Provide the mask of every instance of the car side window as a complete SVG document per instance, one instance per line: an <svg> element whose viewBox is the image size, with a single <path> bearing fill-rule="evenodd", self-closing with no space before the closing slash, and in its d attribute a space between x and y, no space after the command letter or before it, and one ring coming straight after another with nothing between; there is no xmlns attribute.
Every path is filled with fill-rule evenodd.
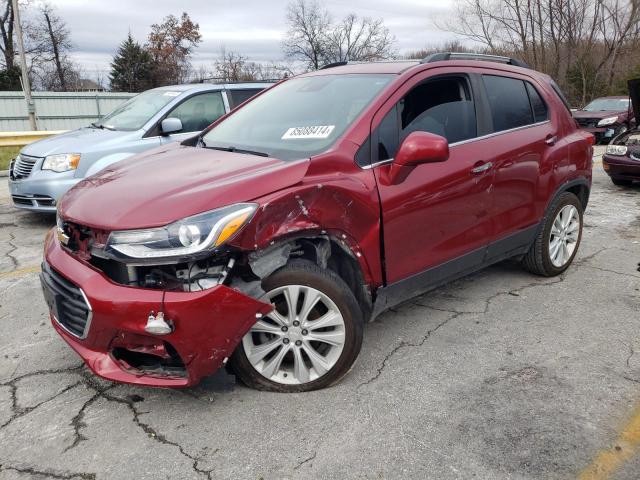
<svg viewBox="0 0 640 480"><path fill-rule="evenodd" d="M180 104L167 115L167 118L177 118L181 120L183 127L181 133L196 132L201 131L220 117L225 113L223 100L220 92L211 92L192 96Z"/></svg>
<svg viewBox="0 0 640 480"><path fill-rule="evenodd" d="M534 122L540 122L548 120L548 109L545 103L536 89L531 83L525 82L527 91L529 98L534 117Z"/></svg>
<svg viewBox="0 0 640 480"><path fill-rule="evenodd" d="M534 123L532 108L524 81L512 78L490 75L483 75L483 80L488 98L493 121L494 132L498 132L528 125Z"/></svg>
<svg viewBox="0 0 640 480"><path fill-rule="evenodd" d="M232 89L227 91L227 95L231 109L235 108L261 91L263 89L244 89L242 90Z"/></svg>
<svg viewBox="0 0 640 480"><path fill-rule="evenodd" d="M451 144L477 137L477 124L475 106L472 98L470 86L465 78L452 76L430 80L411 89L404 98L389 111L377 128L373 138L377 140L377 161L384 161L394 157L401 142L412 132L419 131L432 133L445 137Z"/></svg>

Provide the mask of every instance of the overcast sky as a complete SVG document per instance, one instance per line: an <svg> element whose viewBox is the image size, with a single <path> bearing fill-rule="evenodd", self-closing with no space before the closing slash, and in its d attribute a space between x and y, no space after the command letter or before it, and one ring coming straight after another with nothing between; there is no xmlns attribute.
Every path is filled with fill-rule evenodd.
<svg viewBox="0 0 640 480"><path fill-rule="evenodd" d="M228 51L236 51L254 61L278 61L283 59L280 43L286 31L285 15L287 0L241 0L234 2L215 0L110 0L105 1L85 0L50 0L70 28L74 48L73 59L78 62L89 77L95 77L97 72L107 75L111 58L118 46L125 38L129 29L138 41L144 43L151 24L159 22L168 14L180 15L185 10L195 22L199 23L203 41L194 54L193 65L212 64L224 44ZM397 40L396 46L401 53L452 38L452 36L437 29L434 25L434 20L447 17L451 7L451 0L351 0L347 2L323 0L322 4L338 19L351 12L362 16L383 18L385 23Z"/></svg>

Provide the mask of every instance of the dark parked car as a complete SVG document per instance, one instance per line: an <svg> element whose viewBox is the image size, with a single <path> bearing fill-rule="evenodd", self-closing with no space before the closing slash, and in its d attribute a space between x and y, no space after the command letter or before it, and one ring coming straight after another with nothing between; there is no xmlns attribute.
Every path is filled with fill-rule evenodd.
<svg viewBox="0 0 640 480"><path fill-rule="evenodd" d="M259 389L290 392L311 390L333 385L350 370L360 351L364 323L386 309L446 282L510 257L520 258L525 268L542 276L556 276L569 267L578 250L591 183L593 136L578 129L558 88L549 77L509 58L438 54L424 60L340 65L292 78L262 92L191 141L167 145L112 166L74 187L60 202L58 227L47 236L41 280L55 328L96 374L115 381L158 386L191 386L226 363L244 383Z"/></svg>
<svg viewBox="0 0 640 480"><path fill-rule="evenodd" d="M580 126L580 127L593 134L596 138L597 143L607 143L614 137L626 131L633 126L635 126L635 119L632 113L629 97L621 96L612 96L595 99L583 108L573 112L573 116Z"/></svg>
<svg viewBox="0 0 640 480"><path fill-rule="evenodd" d="M607 147L606 152L603 157L603 166L605 171L610 177L613 183L620 186L629 185L634 181L640 181L640 129L636 127L629 131L623 133L614 138ZM636 79L629 81L629 88L633 109L637 118L637 112L640 111L640 79Z"/></svg>

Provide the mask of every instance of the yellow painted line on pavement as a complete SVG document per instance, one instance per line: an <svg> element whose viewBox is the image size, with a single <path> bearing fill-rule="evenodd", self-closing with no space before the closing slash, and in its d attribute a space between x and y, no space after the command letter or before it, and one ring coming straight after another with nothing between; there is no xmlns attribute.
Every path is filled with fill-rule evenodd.
<svg viewBox="0 0 640 480"><path fill-rule="evenodd" d="M581 472L578 478L580 480L604 480L609 479L611 474L613 473L636 454L640 446L640 405L638 405L628 423L624 426L612 448L601 450L589 466Z"/></svg>
<svg viewBox="0 0 640 480"><path fill-rule="evenodd" d="M40 272L41 270L40 266L32 266L30 267L26 267L6 272L0 272L0 278L16 277L27 275L33 273Z"/></svg>

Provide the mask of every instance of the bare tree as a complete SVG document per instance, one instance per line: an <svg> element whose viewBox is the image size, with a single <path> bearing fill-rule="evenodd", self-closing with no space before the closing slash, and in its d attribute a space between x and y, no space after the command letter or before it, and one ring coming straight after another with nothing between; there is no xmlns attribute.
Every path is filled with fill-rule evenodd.
<svg viewBox="0 0 640 480"><path fill-rule="evenodd" d="M287 12L288 31L283 42L283 49L288 58L305 61L310 69L317 69L328 63L347 61L371 61L395 57L394 47L395 39L384 25L383 20L366 17L359 17L355 14L348 14L342 21L335 23L328 11L319 4L317 0L295 0L288 5Z"/></svg>
<svg viewBox="0 0 640 480"><path fill-rule="evenodd" d="M70 33L66 25L49 4L44 4L41 8L41 13L43 17L50 48L51 59L55 65L55 69L60 85L61 91L67 91L67 78L71 64L66 57L66 52L71 49Z"/></svg>
<svg viewBox="0 0 640 480"><path fill-rule="evenodd" d="M374 19L367 17L359 17L354 14L349 14L339 23L332 28L328 36L326 47L323 53L326 63L346 61L372 61L389 58L395 56L394 47L395 40L386 27L382 19Z"/></svg>
<svg viewBox="0 0 640 480"><path fill-rule="evenodd" d="M320 6L317 0L295 0L288 5L286 18L289 29L283 42L283 48L286 56L307 62L308 66L313 69L319 69L324 59L332 22L328 12Z"/></svg>
<svg viewBox="0 0 640 480"><path fill-rule="evenodd" d="M66 24L49 3L43 3L38 7L37 16L38 20L30 30L28 34L32 52L31 58L32 64L32 73L41 88L58 91L67 91L73 89L73 84L79 77L78 67L72 62L68 55L72 46L70 32Z"/></svg>
<svg viewBox="0 0 640 480"><path fill-rule="evenodd" d="M455 0L456 14L440 27L479 43L492 53L505 53L521 57L534 68L550 74L567 89L575 101L583 103L596 95L610 91L614 88L624 52L630 53L629 47L637 42L640 35L640 5L638 0Z"/></svg>
<svg viewBox="0 0 640 480"><path fill-rule="evenodd" d="M256 62L248 61L248 58L236 52L228 51L222 46L220 56L215 62L212 79L228 82L245 82L250 81L273 80L285 78L293 74L292 68L288 65L275 63L267 64L263 64Z"/></svg>

